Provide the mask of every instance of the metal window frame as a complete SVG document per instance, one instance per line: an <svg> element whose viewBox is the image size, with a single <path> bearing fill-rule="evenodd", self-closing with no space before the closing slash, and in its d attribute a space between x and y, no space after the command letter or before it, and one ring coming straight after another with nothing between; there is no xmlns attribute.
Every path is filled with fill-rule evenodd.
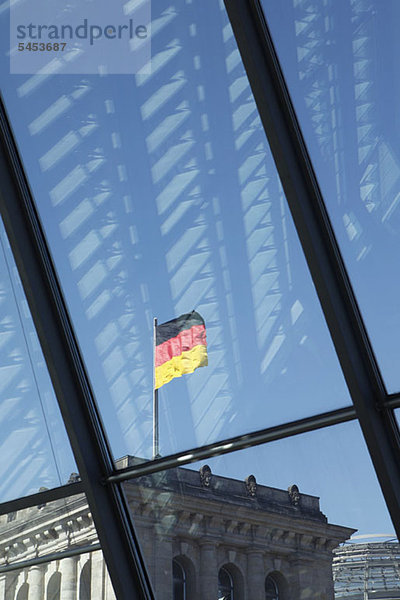
<svg viewBox="0 0 400 600"><path fill-rule="evenodd" d="M382 379L340 251L284 78L265 17L259 0L224 0L225 4L276 166L303 250L357 415L396 533L400 538L400 433L392 410L388 405L389 398Z"/></svg>
<svg viewBox="0 0 400 600"><path fill-rule="evenodd" d="M0 515L10 513L16 511L25 509L33 506L37 506L53 502L65 498L80 494L85 492L83 484L80 480L79 482L60 486L56 488L49 489L15 499L0 503Z"/></svg>
<svg viewBox="0 0 400 600"><path fill-rule="evenodd" d="M354 405L182 452L120 471L116 468L69 318L55 270L9 123L4 104L0 101L0 209L53 384L82 481L77 483L0 504L0 512L9 512L85 491L115 592L119 600L154 597L122 487L120 482L150 473L352 420L359 421L398 537L400 533L400 438L393 410L400 407L400 394L388 395L378 368L323 200L290 98L259 0L224 0L227 11L300 240Z"/></svg>
<svg viewBox="0 0 400 600"><path fill-rule="evenodd" d="M44 564L54 561L58 561L63 559L81 555L82 554L94 552L102 549L100 543L93 543L95 544L80 546L78 545L72 548L58 552L56 552L31 559L18 561L18 562L11 563L5 566L0 566L0 576L5 573L23 570L37 565Z"/></svg>
<svg viewBox="0 0 400 600"><path fill-rule="evenodd" d="M114 461L98 411L65 304L61 289L36 209L34 200L22 164L10 126L3 101L0 100L0 211L21 279L61 412L108 569L109 574L118 600L154 599L153 592L121 484L103 485L102 480L114 471Z"/></svg>
<svg viewBox="0 0 400 600"><path fill-rule="evenodd" d="M270 442L276 441L328 427L345 423L357 419L354 407L350 406L310 417L229 438L174 454L162 457L133 466L116 470L104 480L106 484L125 481L171 468L177 467L187 464L256 446Z"/></svg>

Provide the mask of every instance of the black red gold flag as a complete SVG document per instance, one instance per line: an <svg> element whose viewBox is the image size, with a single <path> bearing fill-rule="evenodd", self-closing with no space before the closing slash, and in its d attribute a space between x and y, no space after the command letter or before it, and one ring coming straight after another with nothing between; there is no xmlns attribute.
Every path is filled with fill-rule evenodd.
<svg viewBox="0 0 400 600"><path fill-rule="evenodd" d="M167 322L156 326L155 369L155 390L173 379L192 372L199 367L208 365L206 333L205 322L198 312L193 311Z"/></svg>

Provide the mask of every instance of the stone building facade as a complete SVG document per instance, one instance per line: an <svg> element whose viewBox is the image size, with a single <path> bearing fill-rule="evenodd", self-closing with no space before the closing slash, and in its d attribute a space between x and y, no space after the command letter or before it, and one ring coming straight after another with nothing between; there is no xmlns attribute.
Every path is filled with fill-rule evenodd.
<svg viewBox="0 0 400 600"><path fill-rule="evenodd" d="M352 529L330 524L320 510L318 498L300 493L296 486L281 490L258 484L252 475L243 481L216 476L206 466L198 471L180 468L126 482L125 490L152 581L157 600L210 600L222 598L233 600L333 600L332 550L352 534ZM83 495L54 502L49 506L36 507L1 517L0 526L0 600L110 600L114 597L88 508ZM83 550L76 556L54 556L55 560L31 567L29 559L72 551L77 548ZM133 465L134 459L127 457L120 462L120 466ZM20 563L18 570L10 570L11 563Z"/></svg>

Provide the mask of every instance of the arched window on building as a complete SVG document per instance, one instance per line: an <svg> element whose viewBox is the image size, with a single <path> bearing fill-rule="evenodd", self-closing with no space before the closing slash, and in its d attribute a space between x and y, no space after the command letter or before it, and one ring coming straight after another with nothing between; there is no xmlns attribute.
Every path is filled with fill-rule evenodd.
<svg viewBox="0 0 400 600"><path fill-rule="evenodd" d="M265 580L265 600L280 600L279 590L278 587L277 583L274 578L270 575L268 575Z"/></svg>
<svg viewBox="0 0 400 600"><path fill-rule="evenodd" d="M174 559L173 562L173 600L186 600L186 573L183 567L178 561Z"/></svg>
<svg viewBox="0 0 400 600"><path fill-rule="evenodd" d="M27 583L24 583L20 588L17 595L16 600L28 600L29 586Z"/></svg>
<svg viewBox="0 0 400 600"><path fill-rule="evenodd" d="M196 570L190 557L184 554L179 554L174 557L172 562L173 580L173 600L190 600L193 598L197 597L197 585Z"/></svg>
<svg viewBox="0 0 400 600"><path fill-rule="evenodd" d="M48 581L46 600L60 600L61 575L60 572L55 572L50 578L49 583Z"/></svg>
<svg viewBox="0 0 400 600"><path fill-rule="evenodd" d="M80 575L79 586L79 600L91 600L91 562L92 561L88 560L83 567Z"/></svg>
<svg viewBox="0 0 400 600"><path fill-rule="evenodd" d="M233 580L231 575L227 569L223 567L219 570L218 579L218 600L235 600L234 595L234 587Z"/></svg>

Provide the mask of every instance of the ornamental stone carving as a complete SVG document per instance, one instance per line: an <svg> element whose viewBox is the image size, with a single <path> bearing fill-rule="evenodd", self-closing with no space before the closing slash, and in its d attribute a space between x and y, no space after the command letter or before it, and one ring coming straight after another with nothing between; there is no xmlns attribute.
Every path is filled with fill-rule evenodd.
<svg viewBox="0 0 400 600"><path fill-rule="evenodd" d="M200 479L202 486L207 487L211 486L210 485L212 474L210 467L206 464L201 467L199 471L200 475Z"/></svg>
<svg viewBox="0 0 400 600"><path fill-rule="evenodd" d="M296 507L299 505L300 501L300 494L298 486L294 484L294 485L289 486L288 491L289 496L291 504Z"/></svg>
<svg viewBox="0 0 400 600"><path fill-rule="evenodd" d="M252 474L245 478L245 483L247 494L252 497L256 497L257 485L255 476Z"/></svg>

